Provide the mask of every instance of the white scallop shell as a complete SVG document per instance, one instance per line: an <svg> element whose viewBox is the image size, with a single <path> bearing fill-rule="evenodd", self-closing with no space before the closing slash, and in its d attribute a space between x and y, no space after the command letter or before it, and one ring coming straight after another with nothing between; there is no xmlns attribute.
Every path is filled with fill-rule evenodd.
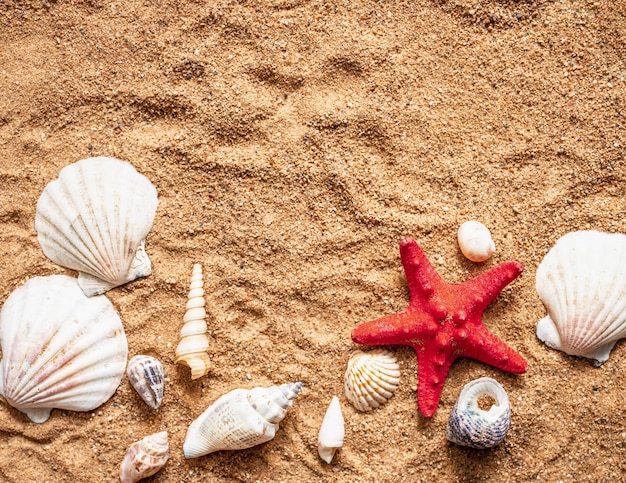
<svg viewBox="0 0 626 483"><path fill-rule="evenodd" d="M509 400L504 388L495 380L487 377L483 377L466 384L461 393L450 415L446 431L446 436L449 441L464 446L480 449L493 447L503 441L510 427L511 415ZM488 395L496 401L488 410L479 409L478 398L482 395Z"/></svg>
<svg viewBox="0 0 626 483"><path fill-rule="evenodd" d="M88 298L81 290L75 278L61 275L32 278L11 293L0 311L0 339L3 357L0 363L0 392L13 407L27 414L32 421L40 423L48 419L53 408L77 411L89 411L101 405L111 397L120 383L127 362L128 348L121 320L109 300L104 296Z"/></svg>
<svg viewBox="0 0 626 483"><path fill-rule="evenodd" d="M576 231L561 237L544 258L536 271L536 289L549 314L537 324L537 337L551 347L569 354L594 359L599 366L608 359L611 350L619 339L626 337L626 235L605 233L596 231Z"/></svg>
<svg viewBox="0 0 626 483"><path fill-rule="evenodd" d="M145 437L141 440L134 443L130 446L121 465L120 472L120 477L121 483L134 483L142 479L153 475L159 471L166 463L169 457L168 435L167 431L163 431Z"/></svg>
<svg viewBox="0 0 626 483"><path fill-rule="evenodd" d="M207 331L202 269L201 264L195 264L193 268L185 315L183 321L183 326L180 333L180 340L176 350L176 363L182 364L191 368L191 380L196 379L208 373L210 369L211 363L208 353L209 343Z"/></svg>
<svg viewBox="0 0 626 483"><path fill-rule="evenodd" d="M343 446L345 434L345 425L338 397L334 396L325 414L318 436L318 453L321 459L330 464L336 451Z"/></svg>
<svg viewBox="0 0 626 483"><path fill-rule="evenodd" d="M145 251L145 239L152 225L157 205L157 192L149 180L137 172L132 164L112 158L97 157L81 160L62 169L58 178L47 185L38 201L35 222L39 242L45 255L56 264L79 271L79 284L87 296L105 292L110 289L151 273L151 263Z"/></svg>
<svg viewBox="0 0 626 483"><path fill-rule="evenodd" d="M193 458L205 455L220 450L235 450L249 448L273 439L280 423L286 415L286 410L292 405L292 401L298 394L303 386L301 382L266 388L260 387L249 390L243 389L236 389L220 397L210 406L189 426L183 446L185 458Z"/></svg>
<svg viewBox="0 0 626 483"><path fill-rule="evenodd" d="M495 244L491 236L489 229L483 224L477 221L467 221L460 226L457 236L460 249L464 256L470 260L476 262L481 262L485 261L491 257L495 251Z"/></svg>
<svg viewBox="0 0 626 483"><path fill-rule="evenodd" d="M368 411L378 407L385 403L399 387L400 370L396 358L392 352L382 349L376 349L368 352L356 351L351 355L344 378L344 387L346 397L358 411Z"/></svg>
<svg viewBox="0 0 626 483"><path fill-rule="evenodd" d="M127 370L127 375L131 384L150 408L157 409L161 404L164 392L164 370L160 361L153 357L144 355L138 355L130 359Z"/></svg>

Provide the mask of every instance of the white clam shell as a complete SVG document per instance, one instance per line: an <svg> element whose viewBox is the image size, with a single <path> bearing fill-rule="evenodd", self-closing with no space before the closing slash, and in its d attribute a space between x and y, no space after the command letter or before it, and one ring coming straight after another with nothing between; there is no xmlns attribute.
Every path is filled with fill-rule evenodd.
<svg viewBox="0 0 626 483"><path fill-rule="evenodd" d="M151 263L145 251L145 239L152 225L157 205L157 192L149 180L137 172L132 164L112 158L97 157L81 160L62 169L58 178L47 185L38 201L35 222L39 242L45 255L56 264L79 271L79 284L87 296L105 292L110 289L151 273Z"/></svg>
<svg viewBox="0 0 626 483"><path fill-rule="evenodd" d="M237 389L222 396L217 400L189 426L183 446L185 458L193 458L205 455L220 450L235 450L248 448L272 440L286 414L286 410L292 405L292 401L298 394L303 386L301 382L267 388L260 387L249 390Z"/></svg>
<svg viewBox="0 0 626 483"><path fill-rule="evenodd" d="M457 236L460 249L464 256L470 260L476 262L481 262L485 261L491 257L495 251L495 244L491 236L489 229L483 224L477 221L472 220L462 224L459 228Z"/></svg>
<svg viewBox="0 0 626 483"><path fill-rule="evenodd" d="M0 339L3 357L0 363L0 392L13 407L27 414L32 421L40 423L47 420L53 408L77 411L89 411L101 405L113 395L123 376L128 354L128 347L121 320L109 300L104 296L88 298L79 287L75 278L61 275L33 278L12 292L0 310Z"/></svg>
<svg viewBox="0 0 626 483"><path fill-rule="evenodd" d="M128 449L120 468L120 477L121 483L134 483L142 479L153 475L159 471L165 464L169 458L168 431L164 431L147 436L141 440L134 443Z"/></svg>
<svg viewBox="0 0 626 483"><path fill-rule="evenodd" d="M543 259L536 272L536 289L549 314L537 324L537 336L548 346L572 355L594 359L597 366L606 361L615 343L626 336L626 235L605 233L596 231L578 231L569 233L560 238Z"/></svg>
<svg viewBox="0 0 626 483"><path fill-rule="evenodd" d="M183 321L183 326L180 333L180 340L176 350L176 363L182 364L191 368L191 380L196 379L208 373L212 364L208 355L209 341L207 335L207 330L202 268L200 264L195 264L193 268L185 315Z"/></svg>
<svg viewBox="0 0 626 483"><path fill-rule="evenodd" d="M345 435L345 424L338 397L334 396L325 414L318 436L318 453L321 459L330 464L336 451L343 446Z"/></svg>
<svg viewBox="0 0 626 483"><path fill-rule="evenodd" d="M480 449L490 448L502 442L510 428L511 414L509 399L504 389L498 382L491 378L483 377L468 383L463 389L450 415L446 431L446 436L449 441L464 446ZM480 409L478 405L478 398L482 395L488 395L496 401L489 410Z"/></svg>
<svg viewBox="0 0 626 483"><path fill-rule="evenodd" d="M397 389L399 385L400 372L396 357L393 353L384 349L376 349L368 352L356 351L351 355L344 378L344 387L346 397L358 411L369 411L382 405L390 398Z"/></svg>
<svg viewBox="0 0 626 483"><path fill-rule="evenodd" d="M150 408L157 409L161 405L164 393L164 370L160 361L153 357L144 355L137 355L130 360L128 364L127 373L130 383Z"/></svg>

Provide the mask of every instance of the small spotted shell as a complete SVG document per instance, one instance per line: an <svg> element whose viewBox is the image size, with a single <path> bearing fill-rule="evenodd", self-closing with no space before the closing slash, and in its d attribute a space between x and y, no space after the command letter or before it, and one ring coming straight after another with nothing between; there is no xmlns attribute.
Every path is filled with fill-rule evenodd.
<svg viewBox="0 0 626 483"><path fill-rule="evenodd" d="M130 360L127 370L127 375L132 385L146 403L151 409L157 409L161 404L164 392L164 370L162 364L158 360L153 357L142 355L137 355Z"/></svg>
<svg viewBox="0 0 626 483"><path fill-rule="evenodd" d="M446 431L446 436L449 441L460 445L479 449L490 448L502 442L510 427L511 411L508 397L504 389L495 379L484 377L468 383L463 389L450 415ZM482 395L489 395L496 401L489 410L480 409L478 405L478 398Z"/></svg>
<svg viewBox="0 0 626 483"><path fill-rule="evenodd" d="M396 358L392 352L382 349L376 349L369 352L356 351L351 355L344 378L344 385L346 397L358 411L369 411L382 405L391 397L398 387L400 374L398 363Z"/></svg>
<svg viewBox="0 0 626 483"><path fill-rule="evenodd" d="M141 440L134 443L130 446L121 465L120 472L120 477L121 483L133 483L153 475L159 471L166 463L169 456L168 433L164 431L147 436Z"/></svg>
<svg viewBox="0 0 626 483"><path fill-rule="evenodd" d="M481 262L485 261L491 257L495 251L495 244L487 227L478 221L467 221L460 226L457 237L459 246L464 256L470 260L476 262Z"/></svg>

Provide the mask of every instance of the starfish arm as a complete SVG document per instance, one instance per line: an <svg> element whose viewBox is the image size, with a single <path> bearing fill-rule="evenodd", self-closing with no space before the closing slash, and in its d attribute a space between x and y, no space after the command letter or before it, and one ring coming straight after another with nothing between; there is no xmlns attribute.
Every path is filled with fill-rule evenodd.
<svg viewBox="0 0 626 483"><path fill-rule="evenodd" d="M472 358L493 366L506 372L518 374L526 372L528 364L522 356L498 338L485 327L481 324L473 329L461 345L461 356Z"/></svg>
<svg viewBox="0 0 626 483"><path fill-rule="evenodd" d="M442 279L432 266L421 248L416 241L410 238L405 238L400 244L400 248L401 260L404 268L408 286L411 304L415 303L416 300L428 300L437 287L444 283Z"/></svg>
<svg viewBox="0 0 626 483"><path fill-rule="evenodd" d="M427 317L419 323L418 315L407 311L403 311L361 324L353 329L351 336L354 342L365 345L412 345L412 342L423 337L428 334L435 334L438 326Z"/></svg>
<svg viewBox="0 0 626 483"><path fill-rule="evenodd" d="M515 261L509 261L501 264L474 278L463 283L458 286L458 294L462 301L460 305L464 305L463 298L469 306L472 306L475 312L481 313L489 304L507 285L521 274L524 269L523 265Z"/></svg>
<svg viewBox="0 0 626 483"><path fill-rule="evenodd" d="M443 387L450 368L456 357L448 357L438 363L434 362L432 355L427 354L431 351L416 349L418 360L418 391L417 395L418 401L418 407L423 416L430 418L434 415L438 407Z"/></svg>

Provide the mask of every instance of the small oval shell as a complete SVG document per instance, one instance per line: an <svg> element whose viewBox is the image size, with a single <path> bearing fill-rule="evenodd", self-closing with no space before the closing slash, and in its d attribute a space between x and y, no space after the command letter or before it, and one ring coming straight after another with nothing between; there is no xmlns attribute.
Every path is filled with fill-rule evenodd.
<svg viewBox="0 0 626 483"><path fill-rule="evenodd" d="M191 379L196 379L208 373L211 366L211 362L207 352L209 345L207 330L202 269L201 264L195 264L193 268L186 310L180 335L181 339L176 349L176 363L182 364L191 368Z"/></svg>
<svg viewBox="0 0 626 483"><path fill-rule="evenodd" d="M249 448L273 439L280 423L286 415L286 410L292 405L292 401L298 394L303 386L301 382L266 388L255 388L251 390L239 389L234 390L222 396L218 399L189 426L183 446L185 458L193 458L205 455L220 450L235 450Z"/></svg>
<svg viewBox="0 0 626 483"><path fill-rule="evenodd" d="M572 355L594 359L597 366L606 361L615 343L626 336L626 236L622 234L612 234L595 231L578 231L569 233L559 239L553 248L547 253L536 272L536 289L549 314L537 324L537 336L548 346Z"/></svg>
<svg viewBox="0 0 626 483"><path fill-rule="evenodd" d="M378 407L386 402L398 388L400 373L396 358L392 352L382 349L376 349L369 352L356 351L351 355L344 378L344 387L346 397L358 411L368 411Z"/></svg>
<svg viewBox="0 0 626 483"><path fill-rule="evenodd" d="M481 262L485 261L491 257L495 251L495 244L487 227L478 221L467 221L461 225L458 231L458 244L464 256L470 260L476 262Z"/></svg>
<svg viewBox="0 0 626 483"><path fill-rule="evenodd" d="M510 428L511 414L509 399L503 387L492 378L484 377L473 381L465 385L450 415L446 431L446 436L449 441L464 446L480 449L490 448L502 442ZM478 398L482 395L489 395L496 401L489 410L483 410L478 407Z"/></svg>
<svg viewBox="0 0 626 483"><path fill-rule="evenodd" d="M338 397L334 396L325 414L318 436L318 451L320 458L330 464L336 451L343 446L345 435L345 425Z"/></svg>
<svg viewBox="0 0 626 483"><path fill-rule="evenodd" d="M131 164L114 158L98 157L81 160L62 169L57 180L50 182L45 188L37 204L35 223L39 242L45 255L56 264L79 271L78 283L88 297L105 291L151 273L151 263L145 251L145 239L152 225L157 205L157 192L149 180L137 172Z"/></svg>
<svg viewBox="0 0 626 483"><path fill-rule="evenodd" d="M40 423L48 419L53 408L77 411L89 411L101 405L111 397L117 388L124 373L128 352L128 347L121 320L109 300L104 296L88 298L79 287L75 278L60 275L45 277L35 277L13 291L4 304L0 313L0 336L3 358L0 362L0 392L13 407L27 414L32 421Z"/></svg>
<svg viewBox="0 0 626 483"><path fill-rule="evenodd" d="M130 446L121 465L120 472L120 477L121 483L133 483L153 475L159 471L166 463L169 457L168 435L167 430L147 436L141 440L134 443Z"/></svg>
<svg viewBox="0 0 626 483"><path fill-rule="evenodd" d="M130 360L127 370L127 375L131 384L150 408L156 409L161 406L164 392L164 370L160 361L153 357L142 355L137 355Z"/></svg>

